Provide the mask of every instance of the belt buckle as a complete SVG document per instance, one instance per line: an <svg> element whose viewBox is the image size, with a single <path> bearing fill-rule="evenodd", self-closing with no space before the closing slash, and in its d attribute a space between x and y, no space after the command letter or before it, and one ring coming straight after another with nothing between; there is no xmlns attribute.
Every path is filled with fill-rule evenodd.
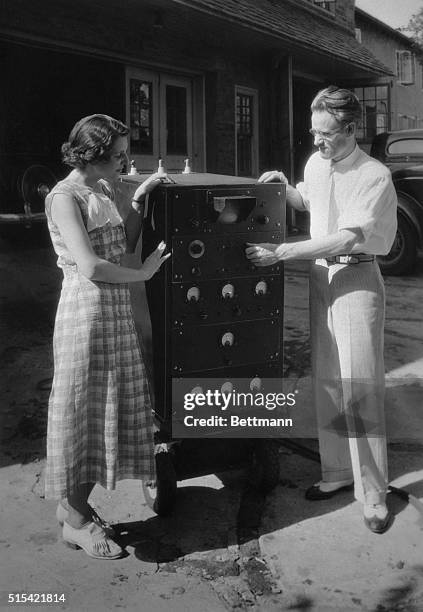
<svg viewBox="0 0 423 612"><path fill-rule="evenodd" d="M358 264L360 261L359 257L352 255L341 255L337 257L339 263L344 264Z"/></svg>

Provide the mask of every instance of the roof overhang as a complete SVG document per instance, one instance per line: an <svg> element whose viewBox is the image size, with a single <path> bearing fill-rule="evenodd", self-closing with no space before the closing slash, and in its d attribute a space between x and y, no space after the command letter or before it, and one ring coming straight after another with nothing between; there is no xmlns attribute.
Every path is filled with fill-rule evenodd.
<svg viewBox="0 0 423 612"><path fill-rule="evenodd" d="M366 47L357 41L352 31L325 17L320 17L313 12L288 1L258 0L168 0L168 2L223 20L237 29L245 29L255 33L255 41L267 39L266 47L271 45L283 55L288 52L294 56L315 65L319 72L326 71L322 61L327 62L331 71L335 70L335 76L341 76L342 70L349 71L342 76L351 78L385 76L393 75L391 70L380 62Z"/></svg>

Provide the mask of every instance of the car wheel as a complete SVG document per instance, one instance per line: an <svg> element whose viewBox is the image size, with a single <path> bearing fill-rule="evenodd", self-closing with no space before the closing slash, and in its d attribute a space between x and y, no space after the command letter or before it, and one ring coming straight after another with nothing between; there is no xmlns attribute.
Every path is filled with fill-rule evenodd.
<svg viewBox="0 0 423 612"><path fill-rule="evenodd" d="M394 242L390 252L385 256L378 256L378 262L382 273L386 275L401 275L410 273L413 269L417 259L417 238L415 229L412 224L403 214L398 213L398 227Z"/></svg>

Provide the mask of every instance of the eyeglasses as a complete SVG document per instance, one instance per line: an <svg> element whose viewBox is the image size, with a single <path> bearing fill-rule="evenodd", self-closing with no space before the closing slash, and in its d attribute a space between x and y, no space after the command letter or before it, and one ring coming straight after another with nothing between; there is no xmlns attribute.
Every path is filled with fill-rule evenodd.
<svg viewBox="0 0 423 612"><path fill-rule="evenodd" d="M312 129L309 130L309 132L313 137L314 138L318 137L324 140L332 140L335 136L338 132L339 133L344 130L347 126L348 125L345 125L331 132L323 132L318 130Z"/></svg>

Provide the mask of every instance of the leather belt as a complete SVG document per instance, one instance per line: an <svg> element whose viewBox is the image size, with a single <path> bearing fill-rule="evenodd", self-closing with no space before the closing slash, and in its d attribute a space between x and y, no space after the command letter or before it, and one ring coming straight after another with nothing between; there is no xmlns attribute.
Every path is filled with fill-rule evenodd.
<svg viewBox="0 0 423 612"><path fill-rule="evenodd" d="M375 260L375 255L372 255L359 253L357 254L351 254L339 255L325 258L327 263L330 264L338 263L345 264L358 264L364 262L371 262Z"/></svg>

